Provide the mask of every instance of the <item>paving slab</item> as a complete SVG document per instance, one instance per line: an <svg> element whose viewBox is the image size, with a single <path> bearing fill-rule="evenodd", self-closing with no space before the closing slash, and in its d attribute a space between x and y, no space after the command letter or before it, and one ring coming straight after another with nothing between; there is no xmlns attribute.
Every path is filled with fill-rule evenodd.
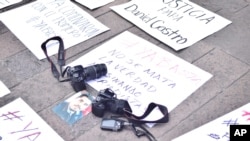
<svg viewBox="0 0 250 141"><path fill-rule="evenodd" d="M207 103L202 106L196 111L191 115L177 125L173 128L167 133L163 136L161 138L162 140L167 139L164 141L168 141L172 139L190 131L205 124L238 108L250 102L249 92L250 90L250 71L243 76L236 82L227 89L212 99Z"/></svg>
<svg viewBox="0 0 250 141"><path fill-rule="evenodd" d="M107 141L133 141L137 140L142 141L147 141L149 140L145 137L136 138L138 137L136 136L135 136L133 132L129 127L125 128L121 131L123 132L118 132L102 131L100 128L100 123L98 123L95 127L91 129L87 132L75 139L74 141L80 141L88 139L90 140L97 141L102 141L100 140Z"/></svg>
<svg viewBox="0 0 250 141"><path fill-rule="evenodd" d="M9 31L7 27L0 21L0 35L4 33Z"/></svg>
<svg viewBox="0 0 250 141"><path fill-rule="evenodd" d="M10 88L27 79L32 77L38 73L50 67L49 63L46 61L41 61L37 60L35 56L28 50L27 49L17 53L12 56L9 57L2 60L0 60L0 64L1 68L5 68L0 71L0 79ZM20 42L18 41L17 41L15 42Z"/></svg>
<svg viewBox="0 0 250 141"><path fill-rule="evenodd" d="M9 31L7 31L3 33L2 34L0 37L1 46L0 59L1 60L8 57L13 55L21 51L26 49L26 47L17 39L15 35L14 35Z"/></svg>
<svg viewBox="0 0 250 141"><path fill-rule="evenodd" d="M214 75L216 85L217 85L223 89L223 88L227 88L229 86L235 81L238 79L248 71L249 67L246 63L242 62L236 58L235 58L230 55L219 49L215 49L207 54L208 55L204 56L195 62L194 65L195 65L206 71L207 71Z"/></svg>
<svg viewBox="0 0 250 141"><path fill-rule="evenodd" d="M233 22L231 24L225 28L214 34L210 36L206 39L211 45L222 49L226 52L246 63L250 64L250 52L249 41L248 37L250 36L249 26L249 21L248 19L250 18L249 14L250 10L249 1L245 0L233 1L235 0L224 0L220 1L212 0L208 1L202 0L203 1L191 0L199 5L203 5L205 8L209 9L209 5L211 7L218 10L211 10Z"/></svg>
<svg viewBox="0 0 250 141"><path fill-rule="evenodd" d="M164 44L162 44L162 43L158 45L160 47L177 56L181 58L190 63L192 63L194 62L208 53L214 49L214 47L208 44L207 44L206 40L201 40L203 41L200 41L189 47L184 49L177 52L168 46Z"/></svg>
<svg viewBox="0 0 250 141"><path fill-rule="evenodd" d="M235 57L248 64L250 64L250 53L249 38L250 34L249 27L250 21L248 20L250 17L249 13L250 11L250 6L248 6L236 13L230 18L233 22L233 23L220 32L219 32L214 35L213 35L206 40L210 42L210 44L216 46L216 48L219 48L225 51Z"/></svg>
<svg viewBox="0 0 250 141"><path fill-rule="evenodd" d="M42 72L35 75L30 78L24 80L17 85L11 89L11 93L5 97L1 98L1 105L2 105L6 104L5 100L8 101L7 99L11 98L12 99L20 97L24 99L35 111L40 111L51 105L59 100L61 100L67 95L73 91L69 83L59 83L51 74L51 73L50 69L46 69L48 70Z"/></svg>

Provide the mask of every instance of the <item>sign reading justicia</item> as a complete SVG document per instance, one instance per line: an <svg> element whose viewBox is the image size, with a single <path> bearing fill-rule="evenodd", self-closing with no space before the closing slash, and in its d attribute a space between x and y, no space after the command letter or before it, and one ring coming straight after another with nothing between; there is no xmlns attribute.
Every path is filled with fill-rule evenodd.
<svg viewBox="0 0 250 141"><path fill-rule="evenodd" d="M197 5L189 1L185 0L150 0L146 1L138 0L133 0L133 1L117 6L111 7L113 10L123 17L127 19L148 33L176 50L179 50L188 47L209 35L221 29L232 22Z"/></svg>

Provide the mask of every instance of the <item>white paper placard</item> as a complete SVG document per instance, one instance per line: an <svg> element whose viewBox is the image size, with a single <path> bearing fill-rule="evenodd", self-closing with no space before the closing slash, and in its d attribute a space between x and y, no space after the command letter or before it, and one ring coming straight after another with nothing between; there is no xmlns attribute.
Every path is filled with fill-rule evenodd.
<svg viewBox="0 0 250 141"><path fill-rule="evenodd" d="M52 140L59 141L63 141L63 140L46 122L34 111L30 107L27 103L26 103L20 98L19 98L14 101L8 104L1 108L0 109L0 135L3 141L34 141L47 141Z"/></svg>
<svg viewBox="0 0 250 141"><path fill-rule="evenodd" d="M11 5L14 4L21 2L23 0L0 0L0 9Z"/></svg>
<svg viewBox="0 0 250 141"><path fill-rule="evenodd" d="M87 7L92 10L96 8L98 8L114 1L115 0L74 0L77 2Z"/></svg>
<svg viewBox="0 0 250 141"><path fill-rule="evenodd" d="M179 50L188 47L209 35L221 29L232 22L197 5L187 0L133 0L129 2L118 6L115 6L110 8L120 15L148 33L174 49Z"/></svg>
<svg viewBox="0 0 250 141"><path fill-rule="evenodd" d="M0 81L0 98L10 93L10 90L6 87L2 81Z"/></svg>
<svg viewBox="0 0 250 141"><path fill-rule="evenodd" d="M108 28L102 24L93 17L86 12L81 9L70 1L66 0L54 1L56 0L39 0L26 5L10 11L6 12L1 15L1 19L4 24L24 43L27 48L29 48L38 59L44 59L45 56L41 48L41 44L46 40L51 37L56 36L61 36L64 41L65 49L66 49L86 40L91 38L103 32L108 30ZM53 46L48 48L48 56L58 53L58 47Z"/></svg>
<svg viewBox="0 0 250 141"><path fill-rule="evenodd" d="M185 61L149 42L127 31L126 31L83 56L70 64L70 66L81 65L84 67L95 64L105 63L108 69L108 73L106 77L102 77L96 80L88 81L89 84L98 91L109 87L117 94L119 98L128 100L135 114L142 114L150 102L155 102L166 106L170 112L173 109L204 83L212 77L212 75Z"/></svg>
<svg viewBox="0 0 250 141"><path fill-rule="evenodd" d="M172 140L173 141L182 141L193 140L212 141L229 141L230 135L229 130L230 125L244 125L242 124L249 125L250 123L250 103L247 104L220 117L201 126L187 133Z"/></svg>

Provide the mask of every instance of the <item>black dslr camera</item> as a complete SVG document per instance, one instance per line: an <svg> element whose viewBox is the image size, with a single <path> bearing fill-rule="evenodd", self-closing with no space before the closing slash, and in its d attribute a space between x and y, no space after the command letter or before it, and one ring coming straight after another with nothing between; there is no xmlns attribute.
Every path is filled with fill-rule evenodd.
<svg viewBox="0 0 250 141"><path fill-rule="evenodd" d="M97 64L95 65L89 66L84 68L80 65L79 65L72 67L68 67L67 70L67 77L69 77L72 86L75 91L78 92L82 90L86 89L85 81L93 80L101 77L107 74L107 68L105 64Z"/></svg>
<svg viewBox="0 0 250 141"><path fill-rule="evenodd" d="M98 95L97 95L96 99L92 104L92 112L95 116L102 117L104 116L105 111L110 111L110 112L115 114L122 115L124 112L124 110L131 112L133 112L132 111L129 105L128 101L120 99L117 99L116 95L111 89L107 88L106 89L99 91Z"/></svg>

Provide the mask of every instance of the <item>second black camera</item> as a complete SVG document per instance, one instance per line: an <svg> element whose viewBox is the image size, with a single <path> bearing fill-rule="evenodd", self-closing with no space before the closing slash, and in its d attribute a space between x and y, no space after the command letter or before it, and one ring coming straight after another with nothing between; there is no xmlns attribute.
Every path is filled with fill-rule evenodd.
<svg viewBox="0 0 250 141"><path fill-rule="evenodd" d="M116 95L110 88L106 88L106 89L99 91L99 93L96 98L96 99L92 104L92 112L95 116L102 117L104 116L105 111L110 111L110 112L115 114L122 115L124 112L124 110L131 112L132 112L131 107L129 105L128 101L121 99L117 99Z"/></svg>

